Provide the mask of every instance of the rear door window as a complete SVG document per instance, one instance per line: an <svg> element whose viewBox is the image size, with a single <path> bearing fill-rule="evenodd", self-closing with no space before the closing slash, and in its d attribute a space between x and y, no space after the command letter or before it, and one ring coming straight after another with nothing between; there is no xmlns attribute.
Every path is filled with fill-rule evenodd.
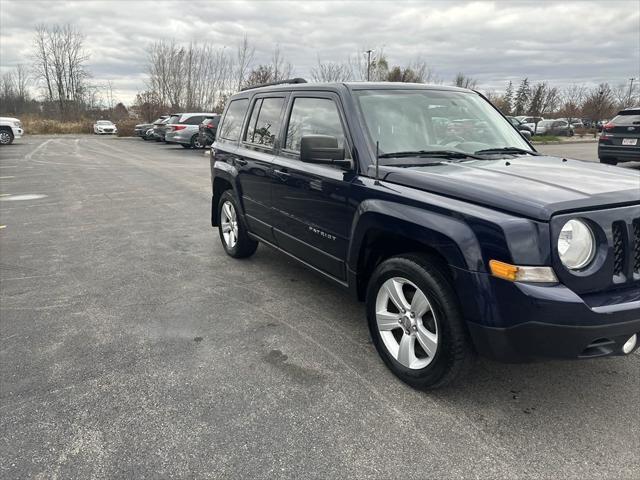
<svg viewBox="0 0 640 480"><path fill-rule="evenodd" d="M248 143L273 147L280 130L282 109L285 99L281 97L268 97L256 102L247 131L247 135L245 139Z"/></svg>
<svg viewBox="0 0 640 480"><path fill-rule="evenodd" d="M223 121L222 121L218 136L223 139L233 141L237 141L240 137L242 126L249 102L248 99L239 99L231 102L228 108Z"/></svg>
<svg viewBox="0 0 640 480"><path fill-rule="evenodd" d="M196 115L188 118L183 122L184 124L193 125L198 125L202 122L205 117L202 115Z"/></svg>

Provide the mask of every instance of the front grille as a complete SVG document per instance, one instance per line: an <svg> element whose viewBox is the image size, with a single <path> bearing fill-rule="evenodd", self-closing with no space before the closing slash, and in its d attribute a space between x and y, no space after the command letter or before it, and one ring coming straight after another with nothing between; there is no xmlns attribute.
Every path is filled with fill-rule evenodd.
<svg viewBox="0 0 640 480"><path fill-rule="evenodd" d="M626 224L619 222L615 222L612 227L613 241L614 265L614 275L618 275L622 274L623 270L624 260L624 250L623 229Z"/></svg>
<svg viewBox="0 0 640 480"><path fill-rule="evenodd" d="M635 274L640 274L640 219L635 219L633 222L634 247L634 263L633 270Z"/></svg>

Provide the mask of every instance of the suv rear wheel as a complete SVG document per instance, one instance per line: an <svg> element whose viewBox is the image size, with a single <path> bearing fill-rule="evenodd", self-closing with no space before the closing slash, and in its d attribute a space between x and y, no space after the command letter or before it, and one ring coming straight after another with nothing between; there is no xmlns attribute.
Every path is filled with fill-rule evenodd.
<svg viewBox="0 0 640 480"><path fill-rule="evenodd" d="M226 190L221 196L218 206L218 213L219 235L226 253L232 257L237 258L245 258L254 254L258 246L258 242L250 238L240 215L236 200L230 190Z"/></svg>
<svg viewBox="0 0 640 480"><path fill-rule="evenodd" d="M428 255L411 254L391 258L381 263L372 274L367 290L366 305L369 330L376 349L389 369L404 382L417 389L432 389L445 386L464 374L470 367L474 354L465 328L457 298L453 289L447 272L439 266L438 260Z"/></svg>
<svg viewBox="0 0 640 480"><path fill-rule="evenodd" d="M198 134L194 134L191 139L190 146L191 148L200 149L204 147L200 141L199 136Z"/></svg>

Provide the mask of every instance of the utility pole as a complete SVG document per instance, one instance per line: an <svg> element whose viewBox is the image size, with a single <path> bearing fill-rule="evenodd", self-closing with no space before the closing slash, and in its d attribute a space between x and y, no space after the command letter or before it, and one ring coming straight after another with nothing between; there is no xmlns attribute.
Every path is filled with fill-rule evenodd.
<svg viewBox="0 0 640 480"><path fill-rule="evenodd" d="M369 83L370 79L370 75L371 57L371 53L374 51L370 49L365 52L367 55L367 80Z"/></svg>
<svg viewBox="0 0 640 480"><path fill-rule="evenodd" d="M633 107L633 105L631 105L632 96L633 92L633 83L636 79L637 78L633 77L628 80L630 80L630 84L628 98L628 107Z"/></svg>

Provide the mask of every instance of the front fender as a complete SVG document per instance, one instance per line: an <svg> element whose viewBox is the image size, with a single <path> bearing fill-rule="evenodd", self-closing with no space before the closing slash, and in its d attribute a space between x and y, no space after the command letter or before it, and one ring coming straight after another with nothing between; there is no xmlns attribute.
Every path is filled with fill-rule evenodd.
<svg viewBox="0 0 640 480"><path fill-rule="evenodd" d="M360 204L353 221L348 257L349 268L356 273L358 269L358 259L362 246L367 234L372 231L388 232L409 238L428 247L435 249L444 257L449 265L468 270L485 271L484 263L481 249L476 236L470 226L461 219L417 207L400 204L396 202L377 199L364 201Z"/></svg>

